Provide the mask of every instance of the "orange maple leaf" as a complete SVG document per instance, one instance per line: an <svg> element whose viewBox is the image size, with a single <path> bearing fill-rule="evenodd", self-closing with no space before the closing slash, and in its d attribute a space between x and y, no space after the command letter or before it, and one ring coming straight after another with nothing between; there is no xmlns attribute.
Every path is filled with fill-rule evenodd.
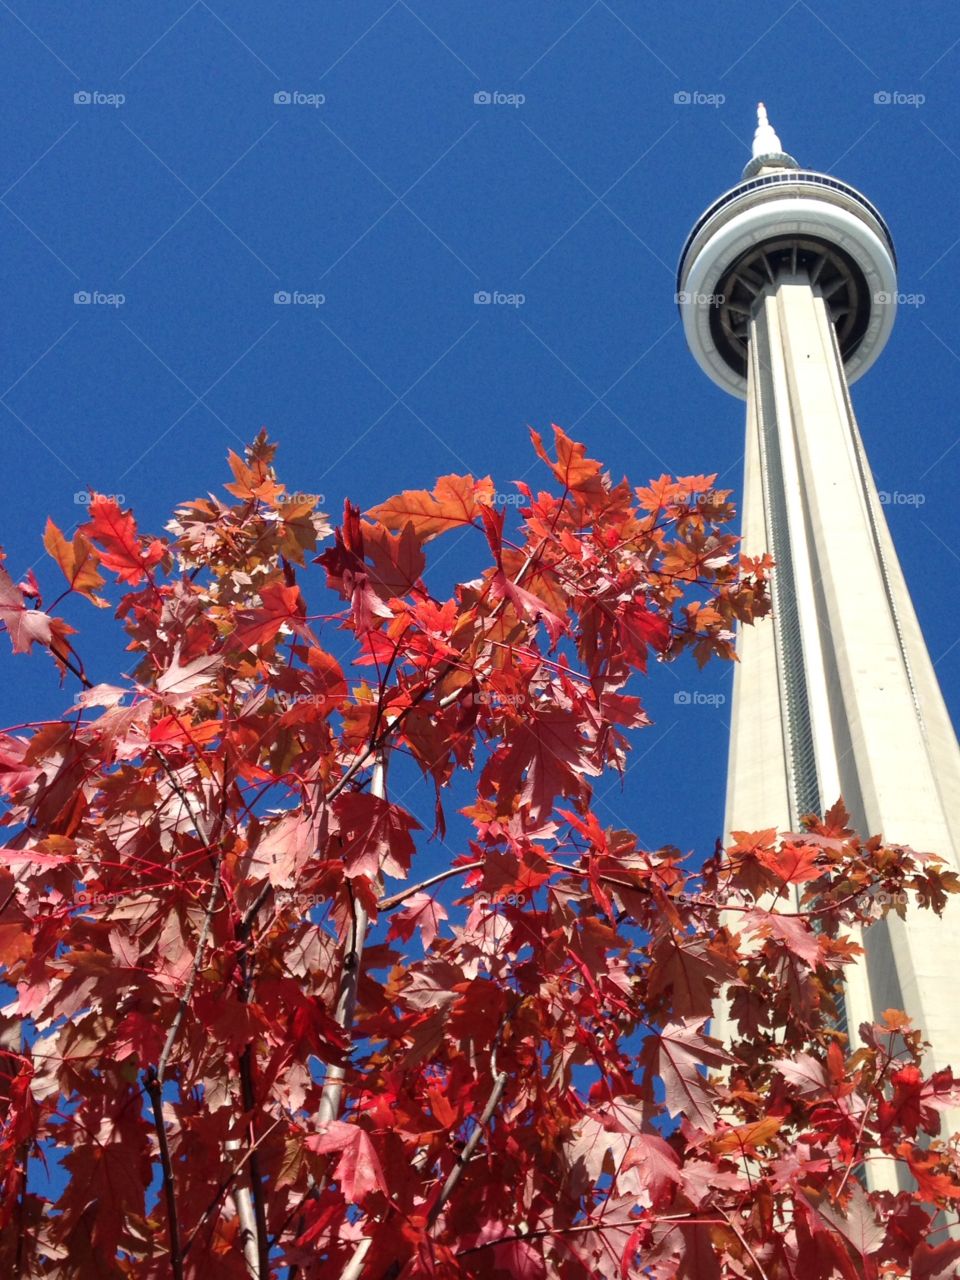
<svg viewBox="0 0 960 1280"><path fill-rule="evenodd" d="M493 496L493 485L489 477L476 482L471 475L461 476L453 474L439 478L432 492L424 490L407 490L370 509L366 514L393 532L402 531L409 523L421 541L426 542L446 531L471 524L479 514L481 505L488 505Z"/></svg>
<svg viewBox="0 0 960 1280"><path fill-rule="evenodd" d="M98 607L108 607L108 602L94 593L104 584L104 580L98 571L99 557L91 544L80 530L75 533L72 542L68 542L62 532L52 520L48 518L43 541L46 549L62 570L71 590L83 595Z"/></svg>
<svg viewBox="0 0 960 1280"><path fill-rule="evenodd" d="M543 446L542 438L538 432L531 430L531 436L535 450L557 478L568 490L582 494L599 494L605 491L601 476L602 464L585 456L585 446L570 439L560 427L553 423L557 462L551 461Z"/></svg>

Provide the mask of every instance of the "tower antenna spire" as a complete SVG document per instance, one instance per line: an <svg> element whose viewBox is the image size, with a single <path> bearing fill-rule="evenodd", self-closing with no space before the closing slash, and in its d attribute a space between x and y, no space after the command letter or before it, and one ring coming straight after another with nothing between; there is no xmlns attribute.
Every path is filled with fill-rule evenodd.
<svg viewBox="0 0 960 1280"><path fill-rule="evenodd" d="M783 153L783 148L779 137L769 122L766 107L761 101L757 107L757 125L754 136L752 152L754 160L770 155Z"/></svg>
<svg viewBox="0 0 960 1280"><path fill-rule="evenodd" d="M770 123L764 103L760 102L757 106L757 123L752 146L752 157L744 171L743 178L755 177L762 169L783 168L798 169L797 160L784 151L780 138Z"/></svg>

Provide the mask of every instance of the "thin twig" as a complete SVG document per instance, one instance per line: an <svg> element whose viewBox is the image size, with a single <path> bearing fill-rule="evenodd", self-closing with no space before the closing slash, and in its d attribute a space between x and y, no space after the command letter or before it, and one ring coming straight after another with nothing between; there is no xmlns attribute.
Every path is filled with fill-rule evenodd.
<svg viewBox="0 0 960 1280"><path fill-rule="evenodd" d="M448 1176L438 1199L433 1206L428 1217L428 1224L432 1226L463 1175L465 1169L502 1097L508 1077L506 1072L501 1072L496 1075L492 1089L486 1105L473 1131L459 1156L456 1164Z"/></svg>
<svg viewBox="0 0 960 1280"><path fill-rule="evenodd" d="M860 1150L864 1131L871 1112L869 1097L864 1104L864 1109L854 1142L851 1155L839 1186L833 1196L835 1203L839 1204L841 1195L857 1162L857 1154ZM885 1074L894 1061L896 1056L892 1051L888 1049L885 1061L873 1085L873 1091L880 1090Z"/></svg>
<svg viewBox="0 0 960 1280"><path fill-rule="evenodd" d="M475 1127L448 1176L437 1200L428 1214L428 1226L433 1226L443 1207L457 1186L489 1122L500 1103L508 1078L507 1072L498 1070L497 1061L498 1044L507 1023L515 1010L515 1005L514 1010L508 1011L502 1018L491 1050L490 1067L493 1078L493 1085L485 1107L479 1118Z"/></svg>
<svg viewBox="0 0 960 1280"><path fill-rule="evenodd" d="M248 1162L252 1153L270 1137L279 1126L284 1123L283 1119L277 1119L246 1151L225 1179L221 1181L213 1198L201 1215L182 1251L184 1258L188 1254L204 1224L217 1207L231 1185ZM230 1139L225 1145L228 1150L240 1150L239 1141Z"/></svg>
<svg viewBox="0 0 960 1280"><path fill-rule="evenodd" d="M212 925L212 919L216 908L221 882L221 855L218 854L215 861L214 875L207 901L203 925L194 956L187 984L181 996L176 1013L168 1031L156 1070L158 1082L162 1084L166 1068L181 1025L192 997L194 987Z"/></svg>
<svg viewBox="0 0 960 1280"><path fill-rule="evenodd" d="M325 804L336 798L363 767L372 759L374 764L370 793L386 800L386 769L389 758L387 739L401 727L404 718L457 664L448 661L437 674L430 685L424 687L401 712L389 719L381 732L374 732L365 751L357 757L324 797ZM350 949L344 959L335 1019L345 1030L352 1025L368 916L362 905L352 900L353 919ZM346 1069L333 1064L327 1072L317 1118L321 1126L329 1123L339 1115ZM484 863L478 862L442 873L379 903L378 910L389 910L420 890L460 872L480 868ZM499 1101L506 1083L505 1075L495 1083L494 1091L477 1128L460 1159L469 1158ZM342 1280L356 1280L370 1246L370 1237L360 1241L342 1276ZM519 583L543 548L545 537L536 549L529 552L514 580ZM467 685L455 689L437 701L439 708L444 709L454 704L463 694ZM442 1191L440 1205L451 1192L462 1174L460 1165ZM506 603L506 595L492 611L490 621L494 620ZM261 895L246 916L252 919L265 895ZM299 1268L294 1264L289 1270L288 1280L295 1280Z"/></svg>
<svg viewBox="0 0 960 1280"><path fill-rule="evenodd" d="M760 1280L769 1280L768 1275L759 1261L751 1247L734 1222L723 1209L718 1207L717 1211L721 1214L728 1224L730 1228L736 1236L756 1267Z"/></svg>
<svg viewBox="0 0 960 1280"><path fill-rule="evenodd" d="M340 1027L349 1032L354 1019L364 943L368 921L366 909L351 895L352 920L349 949L344 957L341 969L339 991L334 1017ZM327 1071L317 1116L321 1129L339 1117L346 1069L338 1064L331 1064ZM389 748L382 746L376 756L370 787L371 794L382 800L386 800L386 777L389 758ZM358 1253L362 1253L360 1264L369 1246L361 1242L348 1265L348 1275ZM288 1280L294 1280L299 1269L295 1263L290 1269ZM308 1194L317 1194L318 1187L312 1186Z"/></svg>
<svg viewBox="0 0 960 1280"><path fill-rule="evenodd" d="M399 905L408 898L430 887L435 884L458 874L481 868L486 864L482 859L468 864L464 864L449 868L421 882L387 898L381 899L377 904L378 912L388 911Z"/></svg>
<svg viewBox="0 0 960 1280"><path fill-rule="evenodd" d="M162 1085L167 1064L192 995L195 983L212 925L212 918L216 909L221 882L222 850L215 855L213 877L205 909L204 920L192 964L189 979L180 999L176 1013L167 1034L156 1070L158 1082ZM178 780L161 752L155 749L155 753L175 792L179 797L204 846L210 851L213 843L213 835L198 814L194 813L189 801Z"/></svg>
<svg viewBox="0 0 960 1280"><path fill-rule="evenodd" d="M324 796L328 804L339 795L357 773L372 759L376 760L383 752L386 740L426 695L438 686L442 679L456 668L457 664L453 661L448 661L437 672L430 684L426 685L394 718L389 719L382 732L373 734L365 751L355 759L345 772ZM547 540L546 535L537 547L528 553L514 580L518 586L534 561L539 555ZM467 686L463 686L453 690L438 701L438 707L444 710L459 699ZM508 601L504 595L491 612L488 621L493 622Z"/></svg>
<svg viewBox="0 0 960 1280"><path fill-rule="evenodd" d="M248 909L237 927L237 937L243 940L247 937L260 910L274 887L268 879L264 884L253 903Z"/></svg>
<svg viewBox="0 0 960 1280"><path fill-rule="evenodd" d="M367 913L362 904L354 899L349 949L344 957L341 970L339 992L333 1018L348 1033L353 1023L368 919ZM339 1116L346 1067L334 1063L327 1071L317 1116L321 1129ZM388 749L383 747L376 759L370 789L371 794L382 800L386 799L386 775L388 760Z"/></svg>
<svg viewBox="0 0 960 1280"><path fill-rule="evenodd" d="M182 1256L180 1249L172 1169L166 1147L166 1136L162 1118L162 1091L166 1070L191 999L212 926L212 919L217 906L221 882L222 850L214 858L214 873L205 909L203 924L195 951L188 980L179 1000L177 1010L171 1023L156 1068L148 1069L147 1088L151 1097L159 1141L171 1243L171 1257L175 1280L182 1280ZM208 852L213 844L213 833L193 810L176 777L161 752L156 751L160 763ZM217 828L222 828L222 814Z"/></svg>
<svg viewBox="0 0 960 1280"><path fill-rule="evenodd" d="M520 1241L532 1241L553 1236L558 1237L571 1235L636 1227L640 1219L634 1218L624 1221L579 1223L563 1227L551 1227L519 1232L490 1239L458 1251L455 1256L459 1258L505 1244ZM685 1214L651 1217L651 1223L675 1222L693 1225L722 1226L725 1222L719 1218L697 1217L695 1211Z"/></svg>

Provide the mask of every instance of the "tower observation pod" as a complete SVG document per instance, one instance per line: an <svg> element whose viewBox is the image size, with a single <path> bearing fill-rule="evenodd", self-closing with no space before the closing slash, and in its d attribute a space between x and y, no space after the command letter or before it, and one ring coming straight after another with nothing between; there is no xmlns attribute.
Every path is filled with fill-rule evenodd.
<svg viewBox="0 0 960 1280"><path fill-rule="evenodd" d="M856 189L828 175L802 169L783 149L761 104L751 158L739 183L711 205L693 227L680 258L677 296L688 346L701 369L721 388L747 402L742 534L745 554L773 556L773 617L738 634L724 830L798 829L803 814L824 812L842 795L856 831L937 854L960 872L960 751L892 542L851 403L848 387L875 363L891 334L896 309L896 256L890 232L876 208ZM842 1027L856 1050L861 1023L878 1021L888 1007L904 1009L931 1044L926 1069L960 1068L960 1016L957 1011L957 969L960 962L960 910L949 903L942 919L907 903L905 920L893 913L863 932L864 957L846 971ZM897 1190L901 1174L891 1162L869 1162L867 1184ZM714 1034L732 1036L726 1003L715 1011ZM943 1128L960 1131L960 1113L946 1112Z"/></svg>

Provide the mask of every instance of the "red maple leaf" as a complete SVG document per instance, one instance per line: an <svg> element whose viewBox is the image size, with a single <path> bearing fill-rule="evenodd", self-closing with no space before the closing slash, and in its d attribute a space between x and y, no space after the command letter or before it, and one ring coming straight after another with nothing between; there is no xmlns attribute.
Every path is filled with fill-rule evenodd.
<svg viewBox="0 0 960 1280"><path fill-rule="evenodd" d="M339 1155L334 1174L348 1202L355 1204L361 1202L366 1195L374 1191L388 1191L388 1186L378 1154L369 1134L357 1124L349 1124L339 1121L332 1121L321 1134L309 1136L306 1140L306 1147L319 1154L335 1153Z"/></svg>
<svg viewBox="0 0 960 1280"><path fill-rule="evenodd" d="M100 564L118 575L119 581L134 585L142 582L147 572L161 562L164 552L163 544L156 538L142 548L135 520L130 511L123 512L114 499L94 494L90 504L90 520L82 526L80 531L100 548Z"/></svg>
<svg viewBox="0 0 960 1280"><path fill-rule="evenodd" d="M277 583L263 587L260 592L260 607L239 613L233 637L242 648L248 649L271 642L285 623L295 630L302 630L305 607L299 588L295 585L288 586Z"/></svg>

